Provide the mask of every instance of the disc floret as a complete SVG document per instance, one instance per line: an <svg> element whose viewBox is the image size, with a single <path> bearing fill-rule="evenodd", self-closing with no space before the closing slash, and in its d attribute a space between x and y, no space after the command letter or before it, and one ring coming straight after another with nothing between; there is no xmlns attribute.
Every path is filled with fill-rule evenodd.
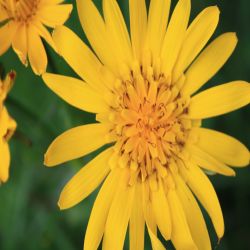
<svg viewBox="0 0 250 250"><path fill-rule="evenodd" d="M165 177L168 173L171 162L178 158L184 146L192 125L187 116L189 101L189 97L182 95L181 88L184 79L179 80L178 84L173 84L170 79L162 73L156 73L152 66L142 67L139 63L135 63L131 70L123 70L121 79L117 79L113 93L115 97L112 108L112 115L109 115L110 120L114 123L114 127L111 133L116 139L114 158L118 159L119 167L128 167L135 172L138 177L143 181L150 176L157 174L157 176Z"/></svg>
<svg viewBox="0 0 250 250"><path fill-rule="evenodd" d="M1 6L6 12L9 17L9 19L11 19L17 22L28 23L35 17L40 3L40 0L14 0L14 4L11 2L13 1L3 0L1 4Z"/></svg>

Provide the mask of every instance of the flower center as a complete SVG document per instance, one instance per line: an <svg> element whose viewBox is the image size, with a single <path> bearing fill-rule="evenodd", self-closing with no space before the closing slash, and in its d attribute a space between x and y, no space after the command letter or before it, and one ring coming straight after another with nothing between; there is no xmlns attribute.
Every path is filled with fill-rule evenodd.
<svg viewBox="0 0 250 250"><path fill-rule="evenodd" d="M40 0L3 0L1 4L1 7L6 11L9 18L14 20L18 22L23 22L27 23L36 15L39 3L40 3Z"/></svg>
<svg viewBox="0 0 250 250"><path fill-rule="evenodd" d="M115 146L119 164L122 168L128 166L132 169L144 180L148 177L157 173L163 176L167 176L167 170L170 166L172 161L178 158L181 153L189 132L192 125L190 120L186 117L189 98L183 96L180 90L183 81L173 84L162 74L156 74L152 67L147 67L146 71L143 67L136 67L122 80L118 81L116 88L117 104L114 108L114 121L115 127L114 131L117 137L117 142Z"/></svg>

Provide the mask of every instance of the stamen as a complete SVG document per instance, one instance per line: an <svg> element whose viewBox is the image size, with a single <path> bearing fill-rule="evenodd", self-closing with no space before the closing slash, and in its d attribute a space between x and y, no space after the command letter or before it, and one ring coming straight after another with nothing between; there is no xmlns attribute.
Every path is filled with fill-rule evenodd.
<svg viewBox="0 0 250 250"><path fill-rule="evenodd" d="M17 22L28 23L36 14L40 0L2 0L0 6L2 8L6 11L9 17L9 19L12 19Z"/></svg>
<svg viewBox="0 0 250 250"><path fill-rule="evenodd" d="M120 67L121 79L115 80L113 92L117 103L117 107L112 107L115 119L112 120L117 138L117 142L115 146L115 150L119 167L129 167L131 171L131 177L128 185L133 185L135 176L142 181L149 179L151 188L157 189L158 177L165 178L171 178L170 173L176 172L175 156L181 154L192 126L191 122L185 118L187 105L190 101L179 92L184 81L182 77L178 82L179 86L171 83L170 78L166 78L160 71L160 60L158 60L158 64L152 67L151 62L151 55L148 51L143 55L141 67L138 62L134 61L131 72L125 64ZM135 171L139 173L134 175Z"/></svg>

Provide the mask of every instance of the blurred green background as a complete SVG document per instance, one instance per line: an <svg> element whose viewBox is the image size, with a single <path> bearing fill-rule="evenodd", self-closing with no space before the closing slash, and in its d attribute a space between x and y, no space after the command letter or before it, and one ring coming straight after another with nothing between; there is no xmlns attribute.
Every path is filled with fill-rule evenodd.
<svg viewBox="0 0 250 250"><path fill-rule="evenodd" d="M83 239L92 205L97 191L76 207L66 211L60 212L57 206L57 201L60 192L65 184L93 155L66 164L55 168L44 168L43 163L43 155L51 141L65 130L81 124L94 122L94 115L82 112L71 107L60 99L45 86L41 79L33 74L30 68L23 67L11 49L0 60L1 65L6 73L13 68L17 73L16 83L6 103L10 113L16 120L18 124L18 130L11 142L12 159L11 170L11 177L8 183L0 187L0 250L32 249L67 250L82 249ZM212 240L213 249L228 250L250 250L250 221L249 217L250 205L250 168L237 170L237 178L230 178L219 176L212 176L211 179L217 190L224 214L226 227L226 233L219 246L209 219L207 221ZM250 81L250 0L232 0L208 1L192 0L192 19L205 7L211 5L219 5L221 12L221 20L215 35L230 31L236 31L239 39L238 47L229 61L217 75L205 87L209 87L215 84L241 79ZM203 122L204 126L216 129L229 134L237 138L250 148L250 106L221 117ZM46 45L49 59L48 71L68 75L74 75L69 66ZM81 28L77 15L75 1L66 1L74 4L74 10L66 25L72 29L87 42L86 38ZM128 0L120 0L119 3L128 24ZM145 249L152 249L147 236ZM101 0L97 0L97 5L101 7ZM128 249L127 241L124 249Z"/></svg>

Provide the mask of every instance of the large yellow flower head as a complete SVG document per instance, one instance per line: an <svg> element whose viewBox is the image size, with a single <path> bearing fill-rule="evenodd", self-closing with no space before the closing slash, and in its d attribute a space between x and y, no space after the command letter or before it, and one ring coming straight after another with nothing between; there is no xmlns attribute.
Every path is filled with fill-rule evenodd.
<svg viewBox="0 0 250 250"><path fill-rule="evenodd" d="M219 11L216 6L208 7L197 16L188 27L191 5L190 0L179 0L169 21L170 0L151 0L148 14L144 0L130 0L130 36L127 29L122 15L116 0L103 0L103 18L91 0L78 0L78 12L82 26L95 54L70 30L63 26L56 28L53 38L62 56L82 80L48 73L43 75L44 82L62 98L75 107L96 114L97 123L76 127L59 136L50 146L45 156L45 165L54 166L83 156L107 144L107 148L77 173L66 186L60 196L59 205L61 209L70 208L84 199L105 179L95 202L90 218L85 238L84 250L96 250L103 237L103 250L122 250L127 229L129 224L130 250L144 250L144 229L146 224L154 250L165 249L157 237L157 228L166 240L171 240L176 249L202 250L212 249L207 229L201 212L194 195L196 196L210 216L219 239L224 235L224 222L219 202L213 187L205 172L219 173L228 176L235 176L235 171L228 166L241 167L249 165L249 150L235 139L225 134L201 127L201 120L230 112L248 104L250 100L250 84L242 81L231 82L214 87L197 94L196 93L225 63L235 48L237 41L235 33L227 33L220 36L203 49L212 35L218 23Z"/></svg>
<svg viewBox="0 0 250 250"><path fill-rule="evenodd" d="M56 50L54 43L49 32L45 27L46 26L53 28L58 25L62 25L68 18L72 9L72 4L60 4L64 0L0 0L0 55L6 52L11 45L24 65L27 65L27 56L34 72L35 73L40 75L46 71L47 63L47 57L45 49L41 39L42 38L54 49Z"/></svg>
<svg viewBox="0 0 250 250"><path fill-rule="evenodd" d="M0 78L0 184L7 181L9 176L10 156L10 152L8 144L8 142L12 136L16 128L16 122L12 119L4 105L4 102L13 84L15 76L15 72L10 72L6 78L3 82Z"/></svg>

